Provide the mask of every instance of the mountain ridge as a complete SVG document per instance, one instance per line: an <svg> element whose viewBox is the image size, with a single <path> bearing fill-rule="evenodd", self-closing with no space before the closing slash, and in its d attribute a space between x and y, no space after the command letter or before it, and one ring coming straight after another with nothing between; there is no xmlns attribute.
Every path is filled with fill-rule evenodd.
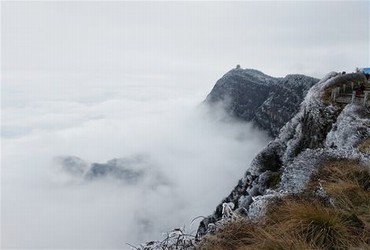
<svg viewBox="0 0 370 250"><path fill-rule="evenodd" d="M320 80L311 77L299 74L290 74L284 77L275 78L267 75L258 70L237 68L229 71L217 81L215 85L204 101L208 105L213 105L220 102L224 104L224 110L232 116L245 121L251 121L255 126L268 132L271 137L276 137L281 129L293 116L298 110L300 102L301 103L309 88Z"/></svg>
<svg viewBox="0 0 370 250"><path fill-rule="evenodd" d="M355 173L356 178L365 178L365 182L355 178L356 183L360 181L364 182L363 187L366 194L370 189L370 184L366 180L370 175L370 109L361 103L352 103L344 106L326 97L334 87L340 87L345 83L352 83L359 85L367 81L363 73L354 73L346 74L331 72L307 89L305 84L306 76L298 75L290 75L274 82L272 86L283 79L294 86L305 86L296 90L301 92L302 97L297 99L300 103L293 102L297 107L291 111L289 105L283 112L294 112L282 127L278 124L256 125L275 136L270 142L253 160L242 177L228 196L221 200L212 214L206 217L200 222L195 239L190 237L180 230L175 230L171 233L177 237L167 237L165 249L176 249L181 244L180 249L214 249L212 244L218 244L226 239L217 238L218 231L222 235L224 226L233 225L236 219L246 218L248 226L253 222L262 222L270 206L279 201L290 199L304 195L309 195L305 203L320 202L324 209L333 209L334 204L327 186L323 187L321 183L314 179L322 170L323 166L335 169L332 165L349 164L349 166L361 166L360 174ZM284 94L267 89L265 84L258 84L254 77L251 81L239 76L235 77L235 71L239 74L245 73L262 74L258 71L244 71L237 69L230 72L220 79L207 97L206 102L216 103L220 101L226 101L225 109L232 115L248 114L249 109L243 113L235 114L233 108L252 109L255 105L246 105L234 102L241 100L229 94L244 95L243 91L252 92L246 86L253 88L257 86L264 91L271 91L271 96L265 95L264 101L257 100L261 107L265 101L269 104L265 109L274 108L275 103L282 108L292 99L279 103ZM370 229L362 217L354 216L349 222L358 224L357 230L370 237ZM137 249L163 249L160 241L151 243ZM317 243L303 242L305 249L310 248ZM211 241L210 248L204 247L203 242ZM242 240L230 235L226 240ZM359 241L352 244L370 244L370 238L368 243ZM273 119L266 119L266 123L277 122ZM324 249L333 249L328 245L322 245ZM248 121L256 122L254 117ZM320 178L327 178L327 173ZM246 120L251 117L240 117ZM346 246L353 243L342 243ZM228 86L223 89L219 86ZM226 247L218 249L230 249Z"/></svg>
<svg viewBox="0 0 370 250"><path fill-rule="evenodd" d="M253 160L250 167L231 193L217 207L214 214L201 222L198 233L201 237L207 230L207 224L214 223L222 218L223 203L233 203L240 213L247 213L250 218L257 218L261 216L262 207L266 205L270 199L277 196L281 193L298 193L303 190L315 168L321 162L327 159L343 158L357 160L370 164L370 155L360 153L357 147L360 142L370 137L370 112L368 108L355 104L348 105L343 108L333 103L327 105L322 100L323 93L330 87L347 79L360 82L366 80L362 74L358 73L343 75L332 71L310 89L300 107L299 111L281 130L279 136L270 142ZM276 191L272 191L273 195L268 184L269 179L273 178L274 174L278 174L281 180ZM352 133L347 131L346 127L352 128ZM352 139L345 142L343 138L352 138Z"/></svg>

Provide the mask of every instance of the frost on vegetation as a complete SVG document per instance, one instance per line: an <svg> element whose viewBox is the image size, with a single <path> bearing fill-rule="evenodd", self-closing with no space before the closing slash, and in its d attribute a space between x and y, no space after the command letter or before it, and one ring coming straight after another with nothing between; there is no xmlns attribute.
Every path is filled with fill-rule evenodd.
<svg viewBox="0 0 370 250"><path fill-rule="evenodd" d="M284 153L283 160L285 162L292 161L296 157L299 152L305 148L313 148L311 149L322 147L327 133L328 133L339 112L339 108L331 105L327 106L322 102L321 98L322 90L334 83L339 76L336 72L331 72L318 83L311 88L305 98L301 105L300 110L295 117L288 122L281 130L278 140L286 144L286 149Z"/></svg>
<svg viewBox="0 0 370 250"><path fill-rule="evenodd" d="M303 102L302 101L302 105L305 105L308 109L313 110L317 107L317 105L321 103L320 98L322 94L324 89L330 86L335 83L335 79L340 76L340 74L336 72L330 72L309 90Z"/></svg>
<svg viewBox="0 0 370 250"><path fill-rule="evenodd" d="M133 250L169 250L182 249L191 250L196 249L196 240L197 236L192 232L187 234L185 227L181 228L175 229L165 234L165 238L161 241L151 241L140 245L136 247L128 244ZM218 228L232 221L236 221L242 217L234 210L235 205L231 202L227 203L222 203L222 219L214 223L209 223L207 227L207 234L214 234ZM194 222L197 218L192 221Z"/></svg>
<svg viewBox="0 0 370 250"><path fill-rule="evenodd" d="M171 231L165 234L165 239L161 241L152 241L142 244L141 245L137 247L130 245L129 245L132 249L141 250L163 250L186 249L190 249L188 250L194 249L195 243L195 236L191 234L186 233L186 232L185 228L179 228Z"/></svg>
<svg viewBox="0 0 370 250"><path fill-rule="evenodd" d="M272 191L262 196L259 196L253 197L253 203L249 206L248 213L248 218L253 221L257 221L261 220L266 213L268 204L269 204L279 198L283 197L286 194L278 192Z"/></svg>
<svg viewBox="0 0 370 250"><path fill-rule="evenodd" d="M235 207L234 203L230 202L228 203L223 203L222 206L222 219L232 219L236 216L233 211L234 207Z"/></svg>
<svg viewBox="0 0 370 250"><path fill-rule="evenodd" d="M305 188L312 175L324 160L339 159L343 158L367 162L369 157L359 152L355 147L363 138L368 138L370 133L369 118L369 113L365 114L364 108L352 105L347 106L338 118L339 108L331 105L327 106L322 102L321 97L323 90L339 81L343 81L343 76L335 72L331 72L310 89L305 99L302 103L299 113L283 127L278 138L272 142L253 160L251 169L255 175L260 171L259 178L265 170L264 161L258 158L267 158L265 156L273 153L280 156L282 173L280 185L277 192L269 194L266 191L259 196L251 197L242 196L238 201L246 201L249 197L253 200L251 203L243 202L248 205L248 216L253 219L257 219L262 216L269 201L283 194L296 193L302 192ZM260 181L254 185L263 185ZM350 76L351 79L357 76Z"/></svg>
<svg viewBox="0 0 370 250"><path fill-rule="evenodd" d="M323 103L322 98L323 92L330 87L348 81L358 80L361 76L357 74L342 75L332 71L310 89L301 105L298 113L281 129L278 137L267 145L253 160L248 171L231 193L216 209L215 213L202 221L198 231L200 237L216 232L218 228L226 223L246 216L253 221L261 220L265 214L268 204L286 195L304 192L312 176L324 162L333 160L344 159L357 161L369 165L370 155L360 152L357 148L358 144L370 136L370 112L367 108L354 105L347 105L342 112L340 107ZM279 176L279 181L273 191L269 185L269 179L272 175ZM168 244L168 239L165 243L157 241L157 248L137 248L141 250L148 249L177 249L172 247L162 248L163 244ZM316 195L325 197L326 193L321 186L317 188ZM171 247L176 246L177 242L172 240ZM177 236L180 239L183 235Z"/></svg>
<svg viewBox="0 0 370 250"><path fill-rule="evenodd" d="M341 75L335 72L331 72L309 90L307 95L301 105L300 110L281 130L279 136L261 151L252 162L251 166L249 170L252 175L258 176L254 181L247 185L246 193L240 195L238 200L240 206L248 209L248 215L252 218L256 218L263 214L264 207L270 199L282 193L296 193L302 191L319 162L331 157L338 157L346 155L351 158L358 158L358 155L347 152L342 152L335 154L334 150L325 149L325 140L327 133L331 130L331 126L335 121L339 111L337 107L325 105L321 99L322 90L337 82ZM266 185L263 180L263 174L267 171L278 171L282 171L281 181L279 187L279 192L267 194Z"/></svg>
<svg viewBox="0 0 370 250"><path fill-rule="evenodd" d="M333 129L328 133L326 142L326 146L329 147L350 150L356 150L358 144L363 140L370 137L370 111L365 108L366 107L355 105L347 105L340 115L338 117L337 122L333 125Z"/></svg>
<svg viewBox="0 0 370 250"><path fill-rule="evenodd" d="M347 105L337 118L336 122L328 134L324 143L323 148L313 149L307 149L295 158L291 164L285 163L287 164L284 168L280 185L280 190L284 190L284 192L297 193L303 191L313 172L316 171L321 162L332 159L350 159L362 162L368 162L370 157L360 153L357 148L357 144L365 138L370 138L370 127L369 110L366 110L363 106L353 105ZM294 144L289 144L287 150L289 152L289 147ZM316 123L322 123L321 118ZM299 135L299 131L296 130L295 132Z"/></svg>
<svg viewBox="0 0 370 250"><path fill-rule="evenodd" d="M254 80L262 83L263 84L268 85L275 84L277 80L274 78L265 74L260 71L253 69L243 69L239 68L241 69L234 69L225 74L226 77L230 76L234 76L236 75L247 80Z"/></svg>
<svg viewBox="0 0 370 250"><path fill-rule="evenodd" d="M289 75L283 78L276 78L268 76L257 70L236 68L225 74L222 78L218 80L214 87L206 99L206 103L213 104L219 102L223 102L228 113L236 117L246 121L251 121L258 127L266 131L271 136L275 138L279 133L280 128L295 115L299 108L299 105L310 88L320 80L302 75Z"/></svg>
<svg viewBox="0 0 370 250"><path fill-rule="evenodd" d="M286 193L297 193L302 192L305 188L312 174L317 168L319 164L322 160L329 159L330 154L325 150L321 149L313 150L308 149L302 153L290 164L284 168L279 187L279 191Z"/></svg>

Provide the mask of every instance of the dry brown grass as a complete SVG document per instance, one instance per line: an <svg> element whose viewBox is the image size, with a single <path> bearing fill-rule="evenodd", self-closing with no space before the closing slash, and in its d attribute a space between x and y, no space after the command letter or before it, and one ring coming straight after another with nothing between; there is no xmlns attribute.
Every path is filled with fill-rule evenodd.
<svg viewBox="0 0 370 250"><path fill-rule="evenodd" d="M339 160L324 163L312 180L305 193L284 198L274 203L269 205L264 224L254 224L247 220L242 220L226 224L213 235L205 237L199 245L197 249L214 250L246 250L255 249L259 250L280 249L370 249L370 172L368 167L361 165L357 161ZM331 198L331 204L312 195L313 187L317 187L320 182L325 191Z"/></svg>
<svg viewBox="0 0 370 250"><path fill-rule="evenodd" d="M364 166L355 161L342 160L340 161L333 161L325 163L321 168L317 176L316 177L327 193L334 201L335 205L342 209L346 209L355 212L363 210L363 207L370 209L370 172L369 167Z"/></svg>
<svg viewBox="0 0 370 250"><path fill-rule="evenodd" d="M342 160L340 161L333 161L325 163L321 168L319 172L320 180L325 191L331 197L336 209L341 211L344 215L353 219L353 223L356 224L358 229L362 229L357 232L361 236L361 240L367 244L367 249L370 249L370 168L355 161Z"/></svg>
<svg viewBox="0 0 370 250"><path fill-rule="evenodd" d="M217 234L215 235L206 236L202 241L198 247L199 249L208 250L217 250L226 249L235 250L243 246L251 244L253 240L253 236L254 232L257 227L256 225L245 219L240 219L240 220L233 222L228 223L218 230Z"/></svg>
<svg viewBox="0 0 370 250"><path fill-rule="evenodd" d="M251 244L242 246L236 250L278 250L293 249L300 250L309 249L310 245L306 243L303 239L293 235L284 228L280 227L276 227L268 229L265 227L258 227L255 231L254 236L254 240Z"/></svg>
<svg viewBox="0 0 370 250"><path fill-rule="evenodd" d="M267 225L256 224L244 219L242 219L237 221L228 223L218 230L215 235L206 236L198 246L197 249L208 250L250 250L254 249L259 250L300 249L307 249L308 245L304 241L291 236L286 230L285 228L280 228L277 226L268 228Z"/></svg>
<svg viewBox="0 0 370 250"><path fill-rule="evenodd" d="M222 228L214 235L205 237L197 249L210 250L247 250L256 249L260 250L297 249L347 249L362 246L370 247L369 243L367 240L363 222L356 216L349 216L342 211L334 208L327 207L318 202L314 203L305 201L287 198L276 204L270 206L271 210L267 215L268 221L264 224L253 224L245 220L229 223Z"/></svg>
<svg viewBox="0 0 370 250"><path fill-rule="evenodd" d="M350 233L353 225L352 218L346 216L338 210L326 206L319 202L312 202L304 200L294 199L286 199L283 203L277 207L272 206L272 212L267 216L273 219L275 223L286 230L303 239L313 248L328 249L337 249L344 248L351 244L351 237Z"/></svg>
<svg viewBox="0 0 370 250"><path fill-rule="evenodd" d="M359 151L366 154L370 154L370 138L368 138L366 139L359 144L358 147Z"/></svg>

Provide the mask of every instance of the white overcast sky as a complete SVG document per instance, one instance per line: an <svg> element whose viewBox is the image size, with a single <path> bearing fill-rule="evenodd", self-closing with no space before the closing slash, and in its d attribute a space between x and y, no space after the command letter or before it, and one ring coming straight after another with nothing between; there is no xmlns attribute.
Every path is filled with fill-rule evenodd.
<svg viewBox="0 0 370 250"><path fill-rule="evenodd" d="M120 71L122 77L183 78L190 82L215 80L238 63L243 67L254 68L275 76L283 76L290 73L303 73L319 77L331 70L352 70L356 67L369 66L369 1L280 1L208 2L94 2L74 1L52 2L37 1L33 2L2 1L1 22L2 69L4 75L11 71L69 71L86 72L97 71L101 72Z"/></svg>

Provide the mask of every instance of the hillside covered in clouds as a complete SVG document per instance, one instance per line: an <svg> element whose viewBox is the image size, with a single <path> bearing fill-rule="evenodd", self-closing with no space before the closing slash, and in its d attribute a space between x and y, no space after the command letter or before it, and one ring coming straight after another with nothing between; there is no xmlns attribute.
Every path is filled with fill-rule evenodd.
<svg viewBox="0 0 370 250"><path fill-rule="evenodd" d="M219 80L205 101L207 105L223 102L223 106L231 115L253 123L275 137L254 159L250 165L246 165L246 171L230 194L217 205L213 214L202 219L196 235L188 235L183 228L172 231L164 241L155 241L142 245L137 249L206 249L369 249L370 243L370 110L360 97L352 103L342 104L335 102L330 96L334 88L346 85L370 85L363 73L344 74L332 72L319 81L310 77L299 75L290 75L284 78L273 78L255 70L237 68L230 71Z"/></svg>

